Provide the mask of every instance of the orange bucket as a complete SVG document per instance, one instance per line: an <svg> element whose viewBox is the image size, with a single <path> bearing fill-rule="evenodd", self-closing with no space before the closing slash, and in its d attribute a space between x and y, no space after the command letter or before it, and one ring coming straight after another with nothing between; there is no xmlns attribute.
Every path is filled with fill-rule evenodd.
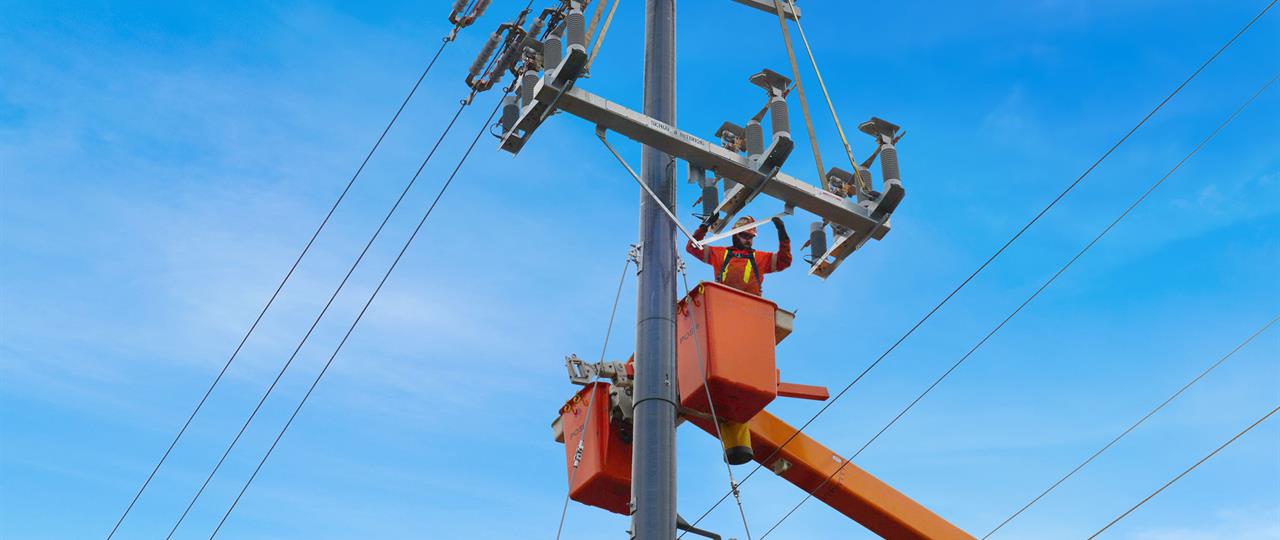
<svg viewBox="0 0 1280 540"><path fill-rule="evenodd" d="M625 515L629 514L631 483L632 445L623 440L617 427L609 421L609 383L596 382L585 387L561 408L561 423L564 435L570 498L575 501ZM573 465L579 442L585 439L583 451L576 474Z"/></svg>
<svg viewBox="0 0 1280 540"><path fill-rule="evenodd" d="M747 422L777 397L778 381L775 353L776 304L763 298L715 283L703 282L679 303L677 311L677 352L679 387L682 406L707 414L711 413L707 397L708 387L714 404L715 413L719 418L741 423Z"/></svg>

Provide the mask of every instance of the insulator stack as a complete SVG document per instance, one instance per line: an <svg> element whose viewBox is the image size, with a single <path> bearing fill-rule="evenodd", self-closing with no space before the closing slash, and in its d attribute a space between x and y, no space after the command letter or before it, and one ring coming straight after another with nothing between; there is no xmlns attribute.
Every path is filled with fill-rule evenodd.
<svg viewBox="0 0 1280 540"><path fill-rule="evenodd" d="M558 34L554 34L546 38L543 44L543 69L550 70L555 68L561 63L563 55L562 42L562 37Z"/></svg>
<svg viewBox="0 0 1280 540"><path fill-rule="evenodd" d="M511 69L521 54L521 49L516 42L504 50L501 57L496 61L488 78L486 84L490 86L502 78L503 73Z"/></svg>
<svg viewBox="0 0 1280 540"><path fill-rule="evenodd" d="M481 76L483 70L488 61L496 49L501 39L501 32L494 32L489 39L484 45L473 63L468 70L468 81L472 81Z"/></svg>
<svg viewBox="0 0 1280 540"><path fill-rule="evenodd" d="M451 18L459 16L465 8L469 0L455 0L452 6L451 11Z"/></svg>
<svg viewBox="0 0 1280 540"><path fill-rule="evenodd" d="M779 97L775 97L770 100L771 125L774 136L783 133L790 134L789 121L789 115L785 98Z"/></svg>
<svg viewBox="0 0 1280 540"><path fill-rule="evenodd" d="M509 132L515 125L518 119L520 112L520 106L516 96L512 95L508 95L503 98L501 115L499 121L504 133Z"/></svg>
<svg viewBox="0 0 1280 540"><path fill-rule="evenodd" d="M482 16L489 6L492 0L477 0L477 1L471 13L468 18L471 22Z"/></svg>
<svg viewBox="0 0 1280 540"><path fill-rule="evenodd" d="M880 157L882 172L882 181L887 184L892 180L900 180L898 160L895 147L891 144L885 144L881 150Z"/></svg>
<svg viewBox="0 0 1280 540"><path fill-rule="evenodd" d="M760 123L753 119L747 123L745 130L747 152L749 156L758 156L764 152L764 146L763 129Z"/></svg>
<svg viewBox="0 0 1280 540"><path fill-rule="evenodd" d="M565 36L567 40L567 45L579 45L586 48L586 25L585 14L580 10L574 9L569 11L565 18L566 32Z"/></svg>
<svg viewBox="0 0 1280 540"><path fill-rule="evenodd" d="M822 221L817 221L810 224L809 248L810 247L811 261L818 262L823 258L828 250L826 230Z"/></svg>
<svg viewBox="0 0 1280 540"><path fill-rule="evenodd" d="M872 199L872 194L869 192L873 190L872 177L871 173L867 168L863 168L858 171L858 176L861 180L857 188L857 200L860 201Z"/></svg>
<svg viewBox="0 0 1280 540"><path fill-rule="evenodd" d="M719 189L714 185L702 187L702 215L709 216L715 213L719 203Z"/></svg>
<svg viewBox="0 0 1280 540"><path fill-rule="evenodd" d="M530 71L523 74L521 78L520 93L522 100L522 106L529 106L534 100L535 87L539 80L538 74Z"/></svg>

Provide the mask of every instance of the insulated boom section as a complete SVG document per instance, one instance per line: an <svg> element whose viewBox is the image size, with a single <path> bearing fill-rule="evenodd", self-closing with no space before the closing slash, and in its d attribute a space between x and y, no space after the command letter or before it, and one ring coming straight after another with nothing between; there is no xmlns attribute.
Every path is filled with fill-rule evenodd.
<svg viewBox="0 0 1280 540"><path fill-rule="evenodd" d="M757 461L791 483L808 492L815 490L813 496L882 537L897 540L974 540L972 536L852 463L846 464L842 457L786 423L766 411L762 411L747 423ZM714 436L714 426L704 419L689 416L690 422ZM785 443L795 433L794 439Z"/></svg>

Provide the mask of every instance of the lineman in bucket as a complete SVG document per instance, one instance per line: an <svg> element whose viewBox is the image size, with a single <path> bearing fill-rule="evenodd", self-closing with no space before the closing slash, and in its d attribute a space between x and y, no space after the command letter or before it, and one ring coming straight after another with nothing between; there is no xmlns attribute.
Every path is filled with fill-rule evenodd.
<svg viewBox="0 0 1280 540"><path fill-rule="evenodd" d="M687 243L686 251L700 260L712 266L716 282L759 296L762 295L763 274L783 271L791 265L792 261L789 237L780 218L775 217L771 220L778 231L778 252L757 251L753 249L753 241L757 233L754 227L735 234L732 238L732 247L727 248L714 246L698 247L691 241ZM708 231L708 223L704 222L694 233L694 238L701 240ZM751 223L755 220L748 215L737 220L731 228L737 228Z"/></svg>
<svg viewBox="0 0 1280 540"><path fill-rule="evenodd" d="M777 252L757 251L753 249L753 242L756 235L755 227L744 230L732 236L733 244L729 248L713 246L699 248L690 240L685 249L700 260L712 266L716 282L760 297L762 290L763 274L781 271L789 267L792 261L789 238L780 218L775 217L771 220L777 230L779 247ZM719 419L719 431L727 462L732 465L740 465L750 462L753 458L749 430L745 424ZM694 232L694 238L701 240L707 234L710 218ZM754 219L747 216L739 219L733 224L733 229L754 223Z"/></svg>

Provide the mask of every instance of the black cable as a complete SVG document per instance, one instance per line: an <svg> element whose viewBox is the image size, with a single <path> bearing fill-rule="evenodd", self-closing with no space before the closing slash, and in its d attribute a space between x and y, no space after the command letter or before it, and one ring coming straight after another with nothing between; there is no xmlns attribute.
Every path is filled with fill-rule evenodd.
<svg viewBox="0 0 1280 540"><path fill-rule="evenodd" d="M1170 170L1152 185L1117 217L1061 267L1046 281L940 376L936 379L909 404L845 461L836 470L813 489L792 509L770 528L770 532L783 522L796 510L811 498L816 491L824 486L849 463L859 455L943 381L993 336L1062 275L1067 270L1126 217L1185 163L1200 150L1271 85L1277 79L1273 78L1266 83L1242 105L1234 111Z"/></svg>
<svg viewBox="0 0 1280 540"><path fill-rule="evenodd" d="M1278 1L1272 0L1269 4L1205 61L1132 128L1105 152L1076 179L1072 182L1013 236L929 311L895 342L839 392L829 400L809 419L760 463L768 462L818 418L930 318L954 296L989 265L1070 192L1121 145L1126 141L1158 111L1215 60ZM732 493L726 493L691 525L696 525L729 497ZM740 485L744 483L764 466L758 463L743 479Z"/></svg>
<svg viewBox="0 0 1280 540"><path fill-rule="evenodd" d="M260 410L311 335L381 233L445 138L466 106L465 101L459 107L446 127L435 142L431 150L399 195L397 199L330 297L275 378L216 464L170 531L166 539L171 538L218 471Z"/></svg>
<svg viewBox="0 0 1280 540"><path fill-rule="evenodd" d="M382 278L334 351L305 394L300 402L230 506L209 538L214 538L264 465L336 357L414 240L478 142L501 107L501 98L454 169Z"/></svg>
<svg viewBox="0 0 1280 540"><path fill-rule="evenodd" d="M1157 413L1191 387L1276 323L1280 317L1276 317L1247 338L1228 353L1222 357L1133 424L1061 478L1047 488L985 535L981 539L983 540L991 536L1063 483L1106 451L1151 417Z"/></svg>
<svg viewBox="0 0 1280 540"><path fill-rule="evenodd" d="M1096 537L1160 493L1174 483L1179 480L1222 450L1280 410L1280 405L1267 413L1258 420L1215 449L1190 467L1182 472L1138 503L1113 520L1086 540L1091 540Z"/></svg>
<svg viewBox="0 0 1280 540"><path fill-rule="evenodd" d="M262 309L199 402L113 527L107 538L112 538L175 447L241 350L296 269L354 184L384 139L450 41L446 39L434 55L368 153L324 218L265 305Z"/></svg>

